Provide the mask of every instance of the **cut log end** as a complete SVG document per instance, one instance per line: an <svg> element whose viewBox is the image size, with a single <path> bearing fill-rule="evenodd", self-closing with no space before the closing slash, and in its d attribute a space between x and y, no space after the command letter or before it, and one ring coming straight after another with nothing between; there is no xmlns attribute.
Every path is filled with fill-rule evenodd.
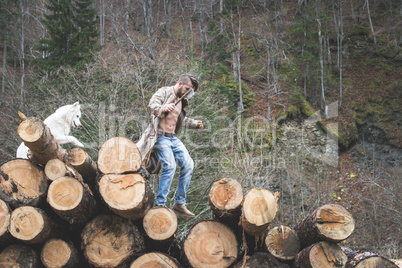
<svg viewBox="0 0 402 268"><path fill-rule="evenodd" d="M304 249L296 256L294 264L294 268L306 268L304 267L319 268L325 267L338 268L345 267L348 259L346 255L339 246L335 243L324 241L312 245Z"/></svg>
<svg viewBox="0 0 402 268"><path fill-rule="evenodd" d="M10 221L10 211L5 201L4 201L0 199L0 241L2 241L2 238L5 237L8 232L8 228Z"/></svg>
<svg viewBox="0 0 402 268"><path fill-rule="evenodd" d="M48 191L48 195L47 199L51 207L59 211L66 211L71 210L78 206L82 199L83 193L83 187L81 183L75 179L70 177L61 177L50 184Z"/></svg>
<svg viewBox="0 0 402 268"><path fill-rule="evenodd" d="M44 265L48 268L69 267L70 268L76 267L79 259L76 251L74 247L70 244L60 239L52 239L45 243L42 249L41 254L41 260Z"/></svg>
<svg viewBox="0 0 402 268"><path fill-rule="evenodd" d="M65 176L65 175L67 172L66 166L64 162L59 159L52 159L48 161L45 166L44 171L46 175L49 180L53 181L61 177Z"/></svg>
<svg viewBox="0 0 402 268"><path fill-rule="evenodd" d="M295 231L289 227L281 225L283 226L278 226L273 228L269 230L265 238L265 245L268 251L277 258L281 260L293 260L300 251L300 242L298 237Z"/></svg>
<svg viewBox="0 0 402 268"><path fill-rule="evenodd" d="M201 221L192 227L184 241L183 246L185 257L191 267L227 267L233 264L237 258L238 250L238 243L232 230L222 223L214 221Z"/></svg>
<svg viewBox="0 0 402 268"><path fill-rule="evenodd" d="M397 268L398 266L392 261L382 256L369 252L366 252L355 255L347 264L346 267L349 268L369 268L373 267L390 268Z"/></svg>
<svg viewBox="0 0 402 268"><path fill-rule="evenodd" d="M152 240L159 241L164 241L173 237L177 230L177 218L175 213L170 209L166 207L155 207L150 209L144 217L143 222L144 229L146 233Z"/></svg>
<svg viewBox="0 0 402 268"><path fill-rule="evenodd" d="M0 254L0 267L24 267L35 268L40 267L40 260L38 255L34 249L26 245L18 244L14 245L11 245L5 248Z"/></svg>
<svg viewBox="0 0 402 268"><path fill-rule="evenodd" d="M152 252L143 255L131 263L130 268L146 268L150 267L167 268L179 268L180 266L178 262L168 255L158 252Z"/></svg>
<svg viewBox="0 0 402 268"><path fill-rule="evenodd" d="M29 117L22 121L19 126L17 131L21 139L25 142L35 142L39 140L42 137L45 130L45 126L42 121L38 118L34 117Z"/></svg>
<svg viewBox="0 0 402 268"><path fill-rule="evenodd" d="M354 220L351 214L343 207L339 205L335 204L326 204L319 208L316 214L316 220L317 226L321 234L325 237L334 242L339 242L346 239L351 235L354 230L355 225Z"/></svg>
<svg viewBox="0 0 402 268"><path fill-rule="evenodd" d="M241 204L243 200L243 188L241 184L237 180L229 178L222 178L224 179L217 180L212 186L209 194L209 198L211 205L215 207L216 209L226 211L235 209L242 205Z"/></svg>

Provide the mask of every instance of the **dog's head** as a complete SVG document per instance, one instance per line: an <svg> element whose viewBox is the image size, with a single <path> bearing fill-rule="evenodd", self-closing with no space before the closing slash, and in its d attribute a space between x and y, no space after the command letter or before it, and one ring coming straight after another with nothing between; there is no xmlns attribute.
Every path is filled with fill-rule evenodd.
<svg viewBox="0 0 402 268"><path fill-rule="evenodd" d="M66 120L70 126L75 127L80 127L81 125L80 119L81 117L81 113L80 109L81 107L78 101L75 104L69 105L66 117Z"/></svg>

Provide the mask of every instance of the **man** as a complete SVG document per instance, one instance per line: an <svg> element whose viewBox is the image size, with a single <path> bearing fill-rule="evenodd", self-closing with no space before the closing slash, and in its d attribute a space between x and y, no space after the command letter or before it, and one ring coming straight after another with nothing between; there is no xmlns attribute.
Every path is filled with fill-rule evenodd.
<svg viewBox="0 0 402 268"><path fill-rule="evenodd" d="M178 130L182 126L191 129L203 129L202 121L187 118L184 108L188 105L188 100L184 98L176 104L175 103L188 92L192 87L195 92L198 88L198 81L191 75L185 74L180 76L178 81L173 87L162 87L153 95L149 103L148 108L152 115L152 121L142 136L137 144L143 159L147 160L153 149L162 164L162 174L160 179L158 193L156 201L156 206L165 206L170 187L176 170L176 161L180 168L180 174L177 192L173 209L182 215L188 217L196 216L185 207L186 193L190 183L194 166L194 163L183 143L177 137Z"/></svg>

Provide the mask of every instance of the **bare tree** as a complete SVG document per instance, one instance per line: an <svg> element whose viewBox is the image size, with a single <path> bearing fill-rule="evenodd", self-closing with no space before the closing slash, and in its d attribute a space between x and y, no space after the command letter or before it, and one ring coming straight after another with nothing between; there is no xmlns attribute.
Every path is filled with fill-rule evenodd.
<svg viewBox="0 0 402 268"><path fill-rule="evenodd" d="M374 46L375 50L377 50L377 45L376 38L372 22L371 17L370 11L369 2L368 0L365 0L365 6L367 7L368 17L370 25L371 31L373 36Z"/></svg>
<svg viewBox="0 0 402 268"><path fill-rule="evenodd" d="M25 70L25 54L24 47L25 47L24 43L25 39L24 30L24 4L23 0L19 0L20 16L20 51L19 56L20 60L21 76L20 83L21 81L20 88L20 108L24 107L23 106L24 100L24 90Z"/></svg>

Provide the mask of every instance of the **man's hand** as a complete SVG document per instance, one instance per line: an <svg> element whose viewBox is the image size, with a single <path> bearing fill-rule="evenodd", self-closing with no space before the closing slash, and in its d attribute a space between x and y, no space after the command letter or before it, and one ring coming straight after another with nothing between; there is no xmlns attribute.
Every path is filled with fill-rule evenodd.
<svg viewBox="0 0 402 268"><path fill-rule="evenodd" d="M175 105L171 103L172 104L169 104L165 105L164 110L163 108L163 112L168 112L166 113L173 111L175 109Z"/></svg>
<svg viewBox="0 0 402 268"><path fill-rule="evenodd" d="M197 129L203 129L203 125L201 120L198 120L197 125Z"/></svg>

